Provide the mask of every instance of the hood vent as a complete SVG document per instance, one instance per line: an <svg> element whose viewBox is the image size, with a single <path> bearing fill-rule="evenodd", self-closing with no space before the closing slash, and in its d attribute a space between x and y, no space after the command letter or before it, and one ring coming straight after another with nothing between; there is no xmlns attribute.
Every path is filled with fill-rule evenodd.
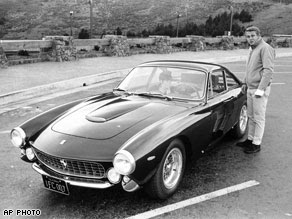
<svg viewBox="0 0 292 219"><path fill-rule="evenodd" d="M86 115L86 119L91 122L102 123L107 121L105 118L99 117L88 115Z"/></svg>

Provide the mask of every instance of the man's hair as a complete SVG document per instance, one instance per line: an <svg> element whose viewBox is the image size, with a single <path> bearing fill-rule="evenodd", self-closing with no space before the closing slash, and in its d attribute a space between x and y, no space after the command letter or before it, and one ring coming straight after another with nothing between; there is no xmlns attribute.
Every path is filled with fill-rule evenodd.
<svg viewBox="0 0 292 219"><path fill-rule="evenodd" d="M260 35L260 29L258 27L254 26L249 26L251 27L247 27L245 31L246 32L254 32L252 31L256 32L257 35Z"/></svg>

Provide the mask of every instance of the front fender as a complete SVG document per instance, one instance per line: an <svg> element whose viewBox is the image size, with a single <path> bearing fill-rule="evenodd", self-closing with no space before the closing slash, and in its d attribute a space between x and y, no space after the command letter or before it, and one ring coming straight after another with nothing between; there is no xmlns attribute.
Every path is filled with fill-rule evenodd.
<svg viewBox="0 0 292 219"><path fill-rule="evenodd" d="M143 130L138 133L127 141L120 149L126 150L132 154L136 162L136 168L132 175L137 181L144 182L157 166L160 162L167 148L172 140L181 136L191 137L189 130L195 127L196 123L208 115L206 114L201 114L197 115L193 113L188 112L172 117L159 121L155 123Z"/></svg>
<svg viewBox="0 0 292 219"><path fill-rule="evenodd" d="M52 122L58 118L70 109L75 106L82 102L84 100L77 100L54 108L40 114L26 121L19 126L21 128L25 131L26 135L26 141L30 139L33 136L40 132L45 128Z"/></svg>

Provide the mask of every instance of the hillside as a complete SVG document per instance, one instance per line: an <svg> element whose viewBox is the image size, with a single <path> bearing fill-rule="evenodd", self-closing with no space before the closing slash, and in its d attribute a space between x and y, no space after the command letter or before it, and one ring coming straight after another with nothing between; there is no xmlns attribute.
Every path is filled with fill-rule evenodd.
<svg viewBox="0 0 292 219"><path fill-rule="evenodd" d="M179 20L181 25L187 22L204 23L209 15L213 16L224 11L229 11L230 5L232 5L235 11L247 10L252 14L254 19L253 23L257 25L263 29L264 34L280 33L281 34L292 34L292 0L265 1L253 0L169 0L93 0L92 6L93 10L93 33L97 38L104 30L111 34L118 27L124 32L131 31L136 32L140 32L145 29L151 30L158 24L167 24L171 23L176 26L177 16L178 12L181 16ZM90 6L87 0L0 0L0 39L40 39L46 35L57 35L70 34L70 28L71 22L70 15L70 11L73 11L72 22L73 34L76 38L82 28L89 29Z"/></svg>

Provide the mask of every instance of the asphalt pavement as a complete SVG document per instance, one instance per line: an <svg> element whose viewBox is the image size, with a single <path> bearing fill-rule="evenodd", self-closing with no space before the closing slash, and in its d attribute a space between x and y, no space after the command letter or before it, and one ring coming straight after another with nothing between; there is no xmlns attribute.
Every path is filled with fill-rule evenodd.
<svg viewBox="0 0 292 219"><path fill-rule="evenodd" d="M181 184L177 192L167 200L163 201L150 199L142 190L132 193L125 192L119 187L115 187L105 190L100 190L72 187L70 196L65 196L44 189L41 176L31 169L31 165L23 162L19 157L19 149L12 146L9 136L10 130L27 120L54 107L73 101L109 91L115 83L99 84L80 89L80 92L69 91L67 95L60 96L54 93L55 97L42 101L38 98L32 98L34 104L23 103L15 110L0 114L0 192L1 196L0 203L0 218L18 219L22 217L16 215L17 210L22 209L41 210L41 216L35 217L48 219L57 218L127 218L138 215L145 212L154 211L159 213L161 208L168 208L169 212L153 218L158 219L197 218L202 219L224 218L288 219L292 217L292 176L291 172L292 160L292 149L291 145L292 139L292 115L290 111L292 107L291 95L292 91L292 56L283 58L278 58L275 63L275 72L266 115L266 125L261 152L254 154L245 154L240 147L234 146L238 140L228 135L219 142L212 152L206 153L198 160L193 159L188 166ZM224 64L240 78L244 75L245 63L241 62L230 62ZM259 184L240 190L234 191L234 188L253 181ZM15 212L10 216L3 216L4 209L11 210ZM173 207L182 207L181 202L189 204L178 209ZM201 201L194 205L193 199ZM224 195L224 191L229 193Z"/></svg>
<svg viewBox="0 0 292 219"><path fill-rule="evenodd" d="M191 51L166 54L143 54L124 57L103 57L80 59L78 61L66 62L44 62L28 64L10 66L6 69L0 69L0 79L1 83L0 90L0 106L6 105L18 101L56 92L94 84L102 82L115 80L125 75L130 69L139 64L147 61L158 60L189 60L204 61L218 63L223 63L235 61L242 61L246 59L248 53L248 49L238 49L234 50L214 50L195 52ZM278 57L292 56L292 48L278 48L276 51Z"/></svg>

